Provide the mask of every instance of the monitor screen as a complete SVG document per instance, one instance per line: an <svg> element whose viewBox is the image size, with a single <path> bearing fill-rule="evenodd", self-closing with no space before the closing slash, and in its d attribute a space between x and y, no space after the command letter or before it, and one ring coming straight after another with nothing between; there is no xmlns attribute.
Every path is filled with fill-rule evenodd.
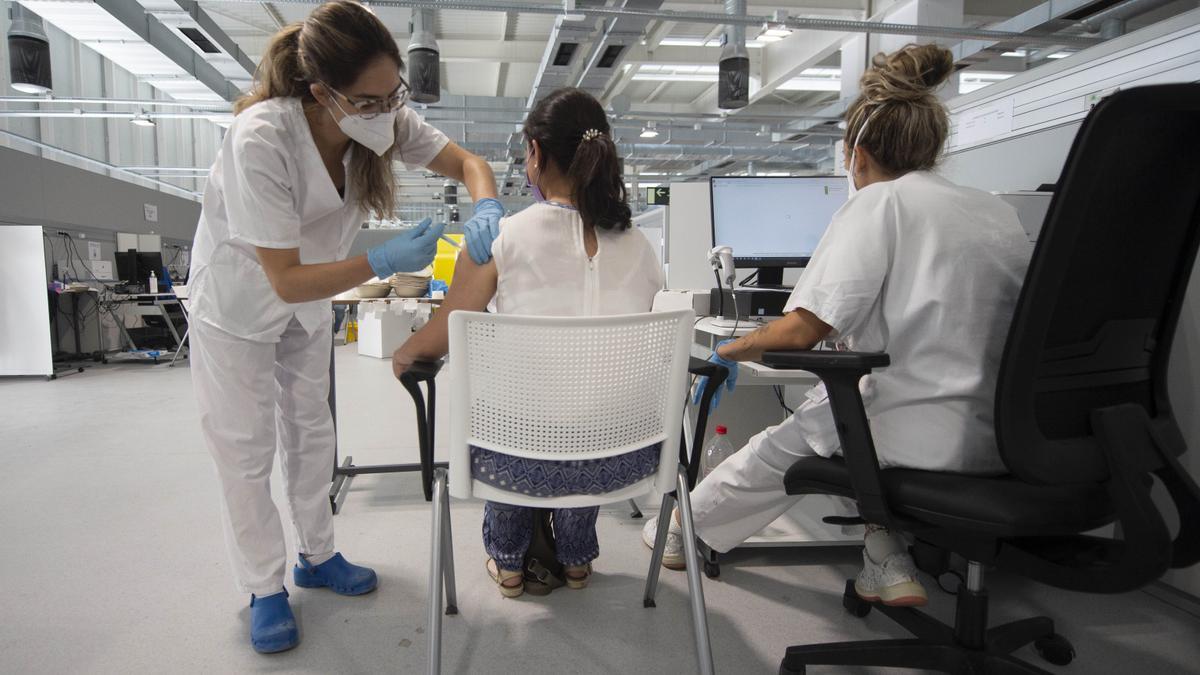
<svg viewBox="0 0 1200 675"><path fill-rule="evenodd" d="M845 176L806 176L802 177L714 177L710 178L713 240L713 246L727 245L732 248L735 261L741 267L793 267L806 265L835 213L848 199L848 188Z"/></svg>

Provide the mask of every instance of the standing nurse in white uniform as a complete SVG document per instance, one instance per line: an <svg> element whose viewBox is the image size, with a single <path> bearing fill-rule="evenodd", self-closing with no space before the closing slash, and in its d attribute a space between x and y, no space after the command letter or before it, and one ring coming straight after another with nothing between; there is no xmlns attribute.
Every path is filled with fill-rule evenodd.
<svg viewBox="0 0 1200 675"><path fill-rule="evenodd" d="M284 590L286 551L283 526L268 484L275 455L279 455L286 497L300 552L292 576L297 587L326 587L345 596L373 591L377 582L374 570L347 562L335 549L328 493L336 441L328 399L332 310L327 299L374 277L422 269L432 261L443 226L422 225L370 250L366 256L345 257L368 212L391 218L395 202L393 160L463 181L476 201L475 216L465 227L472 250L490 250L502 211L489 165L452 143L403 104L407 94L399 49L386 26L360 4L343 0L322 5L303 22L286 27L273 38L258 70L253 90L240 101L205 190L192 265L192 374L202 428L222 486L223 524L238 589L251 595L251 643L260 653L281 651L298 645L299 633Z"/></svg>
<svg viewBox="0 0 1200 675"><path fill-rule="evenodd" d="M933 91L954 71L952 53L936 45L910 46L892 54L876 56L861 81L861 95L846 109L846 160L851 197L835 215L787 303L786 316L743 338L721 343L710 360L726 365L735 378L739 361L758 360L765 350L811 349L827 338L855 351L890 353L892 365L864 379L861 386L881 466L992 475L1004 471L992 428L993 399L1003 345L1032 249L1013 209L993 195L953 184L932 172L948 133L948 115ZM698 484L691 497L697 535L716 551L726 552L774 521L800 499L784 492L783 475L799 457L840 455L841 449L824 387L819 385L789 419L758 434ZM924 605L927 597L902 539L884 529L868 525L863 555L864 567L854 586L862 598L899 606ZM671 537L663 564L685 565L676 535ZM646 526L652 542L656 523Z"/></svg>

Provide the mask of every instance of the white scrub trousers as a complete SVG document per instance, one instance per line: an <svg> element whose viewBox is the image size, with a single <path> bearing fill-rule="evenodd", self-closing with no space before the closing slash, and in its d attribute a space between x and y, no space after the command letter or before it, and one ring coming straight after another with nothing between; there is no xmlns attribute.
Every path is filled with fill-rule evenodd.
<svg viewBox="0 0 1200 675"><path fill-rule="evenodd" d="M691 494L691 504L696 532L700 539L717 552L725 553L743 543L793 507L803 497L786 494L783 481L786 471L800 458L818 456L802 434L797 416L802 410L779 424L770 427L752 437L745 446L721 463L695 487Z"/></svg>
<svg viewBox="0 0 1200 675"><path fill-rule="evenodd" d="M320 557L332 553L334 542L332 514L328 496L334 459L335 431L328 403L331 327L326 323L309 335L294 316L277 343L255 342L237 337L198 320L192 323L191 371L203 434L215 462L221 486L224 532L239 591L264 596L277 593L283 588L287 554L280 513L271 496L270 479L275 454L279 455L286 497L301 554Z"/></svg>

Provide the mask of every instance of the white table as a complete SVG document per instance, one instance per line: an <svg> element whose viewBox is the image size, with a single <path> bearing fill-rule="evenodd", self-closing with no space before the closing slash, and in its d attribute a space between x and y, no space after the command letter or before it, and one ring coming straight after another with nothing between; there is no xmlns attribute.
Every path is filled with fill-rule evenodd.
<svg viewBox="0 0 1200 675"><path fill-rule="evenodd" d="M176 304L186 319L186 314L181 301L173 292L149 294L114 295L112 301L132 307L136 316L150 315L162 317L174 341L173 353L182 347L182 338L170 316L167 306ZM123 320L118 318L116 322L122 337L136 350L137 346L127 331Z"/></svg>
<svg viewBox="0 0 1200 675"><path fill-rule="evenodd" d="M779 404L771 387L778 386L799 386L806 389L820 382L816 375L803 371L774 369L758 362L740 362L737 385L733 392L725 392L719 407L710 418L706 439L710 438L719 417L737 421L736 431L731 424L731 441L736 449L742 447L748 438L765 428L783 420L786 414ZM841 526L826 524L821 518L832 515L846 515L845 503L828 495L807 495L792 509L741 546L746 547L812 547L862 545L861 531L846 532ZM699 358L707 358L717 342L731 337L741 337L764 325L756 322L742 322L735 332L727 327L715 326L712 318L702 318L697 323L691 353ZM705 571L711 578L719 574L718 557L710 551L705 551ZM689 427L694 426L698 411L696 406L688 406Z"/></svg>

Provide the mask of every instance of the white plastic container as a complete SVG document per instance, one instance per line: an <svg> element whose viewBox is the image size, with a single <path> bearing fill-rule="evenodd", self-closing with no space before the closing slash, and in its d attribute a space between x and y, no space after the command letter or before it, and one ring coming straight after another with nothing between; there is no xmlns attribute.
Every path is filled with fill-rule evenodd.
<svg viewBox="0 0 1200 675"><path fill-rule="evenodd" d="M149 294L158 294L158 280L155 272L152 270L149 277Z"/></svg>
<svg viewBox="0 0 1200 675"><path fill-rule="evenodd" d="M385 302L361 302L358 307L358 338L359 354L384 359L390 359L394 351L410 337L418 321L418 308L415 303Z"/></svg>

